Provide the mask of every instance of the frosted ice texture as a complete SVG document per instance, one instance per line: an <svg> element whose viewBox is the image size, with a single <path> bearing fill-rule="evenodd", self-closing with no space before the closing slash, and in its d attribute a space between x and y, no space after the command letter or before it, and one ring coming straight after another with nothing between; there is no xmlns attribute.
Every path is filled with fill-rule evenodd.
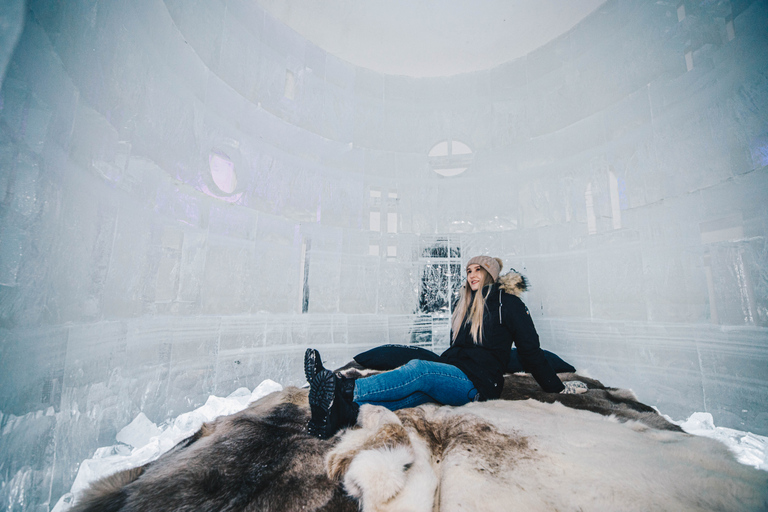
<svg viewBox="0 0 768 512"><path fill-rule="evenodd" d="M0 41L0 388L2 479L0 502L8 509L48 509L73 484L78 462L88 458L142 412L155 425L199 407L213 394L222 396L270 378L289 385L302 382L301 359L305 347L317 346L331 365L345 363L357 352L381 343L418 343L439 351L448 344L448 303L467 257L492 253L528 277L533 287L525 298L545 347L609 385L632 388L642 400L677 418L702 410L724 427L768 434L768 245L768 148L768 6L765 1L690 4L682 20L673 4L638 1L608 3L567 34L525 57L484 72L430 79L383 75L352 66L316 47L245 0L198 2L147 0L131 2L3 2ZM449 179L433 173L428 150L451 139L472 150L469 170ZM217 181L211 170L212 154L232 163L236 180Z"/></svg>

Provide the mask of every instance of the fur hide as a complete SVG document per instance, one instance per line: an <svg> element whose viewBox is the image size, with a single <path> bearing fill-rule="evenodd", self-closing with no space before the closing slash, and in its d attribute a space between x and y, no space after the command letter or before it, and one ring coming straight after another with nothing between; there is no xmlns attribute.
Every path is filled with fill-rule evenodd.
<svg viewBox="0 0 768 512"><path fill-rule="evenodd" d="M344 495L339 486L326 475L323 460L333 443L316 439L307 435L305 429L309 414L306 389L288 388L284 392L270 394L239 413L222 417L204 425L196 434L181 442L158 459L142 467L118 473L94 483L86 493L79 498L72 512L138 512L260 511L281 512L297 511L354 512L359 509L352 499Z"/></svg>
<svg viewBox="0 0 768 512"><path fill-rule="evenodd" d="M551 404L529 398L538 391L526 387L525 376L511 376L520 380L509 400L473 403L458 408L427 405L394 413L380 407L363 405L357 425L324 442L306 435L305 426L308 419L307 391L291 387L253 403L244 411L212 421L152 463L101 479L79 498L73 512L203 511L307 511L364 512L520 510L768 510L768 473L739 465L719 442L674 431L657 422L625 392L605 388L594 380L579 400ZM605 413L612 408L620 412L612 416ZM628 411L641 413L634 419ZM591 413L598 408L603 415Z"/></svg>
<svg viewBox="0 0 768 512"><path fill-rule="evenodd" d="M664 510L758 511L768 509L768 473L738 464L722 445L716 441L676 432L651 429L638 422L621 423L587 412L531 400L510 402L498 400L456 408L427 405L394 413L376 406L362 406L358 429L347 432L327 457L328 475L341 480L348 491L360 500L362 512L527 510L532 511L573 510L614 510L631 511Z"/></svg>
<svg viewBox="0 0 768 512"><path fill-rule="evenodd" d="M656 429L683 432L680 427L668 421L653 408L640 402L632 390L606 387L601 382L573 373L565 373L557 374L562 381L580 381L586 383L589 392L582 394L569 394L545 393L530 374L518 373L505 376L505 382L501 397L502 400L522 400L533 399L540 402L549 403L557 402L569 408L591 411L602 415L612 417L620 421L638 421L648 426Z"/></svg>

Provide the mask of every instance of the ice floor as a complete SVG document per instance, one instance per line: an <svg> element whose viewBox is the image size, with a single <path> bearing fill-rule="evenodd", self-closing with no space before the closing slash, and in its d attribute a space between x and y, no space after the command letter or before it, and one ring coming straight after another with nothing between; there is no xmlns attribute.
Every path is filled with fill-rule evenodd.
<svg viewBox="0 0 768 512"><path fill-rule="evenodd" d="M195 432L204 422L212 420L219 416L232 414L243 409L250 403L272 392L282 390L284 386L271 380L264 380L252 392L245 388L240 388L226 397L210 396L204 405L188 413L183 414L158 426L150 421L141 413L128 425L118 433L115 444L97 449L92 457L81 462L75 481L69 493L63 495L51 512L65 512L72 506L78 494L92 482L113 473L142 465L157 458L177 443ZM733 429L715 426L710 413L695 412L683 421L665 416L668 420L679 425L688 433L715 439L726 445L740 463L768 472L768 437Z"/></svg>

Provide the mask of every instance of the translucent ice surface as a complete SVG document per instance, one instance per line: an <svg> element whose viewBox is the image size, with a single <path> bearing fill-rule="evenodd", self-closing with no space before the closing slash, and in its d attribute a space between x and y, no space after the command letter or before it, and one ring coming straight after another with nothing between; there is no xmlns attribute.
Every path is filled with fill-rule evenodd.
<svg viewBox="0 0 768 512"><path fill-rule="evenodd" d="M450 305L469 256L496 255L528 278L532 289L524 296L545 347L607 385L632 389L642 401L677 419L707 412L718 427L768 436L768 0L589 2L596 10L557 37L520 57L485 70L425 77L385 74L343 60L287 26L252 0L182 1L4 0L0 8L0 509L47 511L73 486L81 463L121 435L139 445L167 423L241 388L253 389L267 378L288 386L303 383L301 358L307 345L319 348L330 365L343 365L356 353L382 343L415 343L440 351L448 342ZM482 44L483 30L449 34Z"/></svg>

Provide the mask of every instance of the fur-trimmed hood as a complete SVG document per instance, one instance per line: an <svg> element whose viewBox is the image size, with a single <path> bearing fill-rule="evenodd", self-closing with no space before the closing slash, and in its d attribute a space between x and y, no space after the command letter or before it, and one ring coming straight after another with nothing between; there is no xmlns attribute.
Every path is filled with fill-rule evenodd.
<svg viewBox="0 0 768 512"><path fill-rule="evenodd" d="M509 272L503 275L500 275L497 281L500 289L504 292L520 297L528 288L528 281L523 275L514 270L510 270Z"/></svg>

